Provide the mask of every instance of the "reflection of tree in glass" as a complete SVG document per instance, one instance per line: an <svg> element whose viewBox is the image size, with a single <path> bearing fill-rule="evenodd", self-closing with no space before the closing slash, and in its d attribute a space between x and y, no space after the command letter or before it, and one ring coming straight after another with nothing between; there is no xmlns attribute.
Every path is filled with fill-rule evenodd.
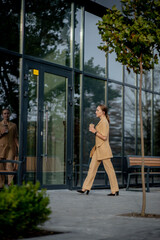
<svg viewBox="0 0 160 240"><path fill-rule="evenodd" d="M32 70L30 70L28 76L28 113L30 113L30 116L33 121L33 117L35 122L36 120L37 122L37 76L33 75Z"/></svg>
<svg viewBox="0 0 160 240"><path fill-rule="evenodd" d="M94 138L93 134L89 133L88 128L90 123L92 123L97 124L98 120L96 117L95 113L97 105L100 104L104 104L105 96L105 82L103 81L97 80L93 78L85 77L84 80L84 99L83 116L84 120L83 121L83 135L84 133L83 148L84 151L83 156L83 161L86 163L88 163L89 157L89 152L93 146L94 144Z"/></svg>
<svg viewBox="0 0 160 240"><path fill-rule="evenodd" d="M160 99L158 100L156 100L155 105L156 106L155 113L154 118L155 116L154 127L154 153L156 156L160 156Z"/></svg>
<svg viewBox="0 0 160 240"><path fill-rule="evenodd" d="M7 49L13 50L18 52L19 50L19 29L20 23L19 25L20 19L20 9L21 1L2 0L0 0L0 42L0 46Z"/></svg>
<svg viewBox="0 0 160 240"><path fill-rule="evenodd" d="M142 109L143 123L144 139L144 147L145 155L151 155L151 94L147 92L143 92L142 99Z"/></svg>
<svg viewBox="0 0 160 240"><path fill-rule="evenodd" d="M160 92L160 76L159 78L160 74L160 58L159 56L159 60L158 64L155 64L154 67L154 73L153 71L154 75L153 74L154 77L154 91L156 92Z"/></svg>
<svg viewBox="0 0 160 240"><path fill-rule="evenodd" d="M151 89L151 72L149 71L145 71L143 77L143 86L142 87L146 89Z"/></svg>
<svg viewBox="0 0 160 240"><path fill-rule="evenodd" d="M45 8L43 0L37 1L26 1L26 22L25 26L26 36L26 53L32 55L44 58L51 61L56 60L56 55L62 54L65 51L64 55L69 56L70 36L70 11L71 6L69 1L63 1L65 0L57 1L53 1L51 0L45 1Z"/></svg>
<svg viewBox="0 0 160 240"><path fill-rule="evenodd" d="M154 155L159 156L160 156L160 125L160 96L158 95L154 95ZM159 92L160 90L160 60L157 66L156 64L154 67L154 90L155 92Z"/></svg>
<svg viewBox="0 0 160 240"><path fill-rule="evenodd" d="M63 77L55 75L49 73L45 73L44 82L45 87L44 88L44 117L43 121L44 125L44 131L46 136L46 132L47 130L48 142L47 148L48 156L52 157L54 156L56 163L54 166L56 166L56 169L61 168L61 170L63 169L65 154L66 132L66 79ZM45 138L43 138L44 142L44 147L45 145ZM46 125L47 123L48 127Z"/></svg>
<svg viewBox="0 0 160 240"><path fill-rule="evenodd" d="M144 91L142 91L142 109L143 123L144 141L144 147L145 155L151 155L151 93ZM138 116L138 154L140 154L140 145L140 131L139 114ZM145 74L144 76L145 82L148 82L146 86L146 88L150 87L151 89L151 84L149 80L149 75Z"/></svg>
<svg viewBox="0 0 160 240"><path fill-rule="evenodd" d="M121 108L122 104L121 89L121 88L119 85L109 84L108 95L108 104L110 120L110 143L113 153L113 155L121 155L121 148L122 142L121 144L122 126L122 112Z"/></svg>
<svg viewBox="0 0 160 240"><path fill-rule="evenodd" d="M125 83L127 83L135 86L135 77L136 75L133 71L132 69L130 72L130 74L125 68L124 80L125 78Z"/></svg>
<svg viewBox="0 0 160 240"><path fill-rule="evenodd" d="M59 118L63 119L65 118L65 114L64 109L66 101L65 97L66 95L66 85L65 81L59 81L59 83L55 84L56 80L56 77L52 85L48 85L49 90L45 93L44 100L44 105L47 106L47 104L50 108L50 111L55 114L51 117L55 120L54 121L59 119ZM47 87L46 85L45 89ZM50 118L50 115L49 116Z"/></svg>
<svg viewBox="0 0 160 240"><path fill-rule="evenodd" d="M84 102L83 115L84 119L83 124L84 144L83 149L83 160L86 164L87 163L89 158L89 152L91 148L94 144L94 138L88 130L88 127L91 122L95 124L97 124L99 120L100 119L96 119L95 111L98 104L104 104L105 102L105 81L104 81L89 77L85 77L83 86ZM89 69L89 72L91 72L96 75L101 75L101 72L103 72L106 70L98 65L94 67L93 58L92 58L86 63L85 64L85 70ZM114 111L109 108L109 112L112 117L116 123L116 126L113 131L115 131L117 135L119 130L121 131L121 125L116 122L122 119L116 116L117 112L117 109L119 109L119 105L118 103L116 108L114 105ZM112 88L112 86L108 86L109 97L108 95L109 104L117 101L116 99L120 96L119 91L116 89ZM112 120L112 124L114 124L113 122ZM116 130L119 129L118 131Z"/></svg>
<svg viewBox="0 0 160 240"><path fill-rule="evenodd" d="M89 61L85 63L85 71L87 72L91 72L92 74L99 75L100 76L105 74L105 68L104 68L99 65L94 66L94 58L92 57L88 60Z"/></svg>
<svg viewBox="0 0 160 240"><path fill-rule="evenodd" d="M5 54L4 56L1 52L0 59L0 67L1 65L0 74L0 103L1 107L5 106L6 107L10 107L11 113L12 111L11 120L14 119L15 119L15 123L18 124L19 106L19 61L17 58L13 57L12 58Z"/></svg>
<svg viewBox="0 0 160 240"><path fill-rule="evenodd" d="M135 89L130 88L126 87L125 90L125 107L124 130L124 134L125 154L135 154L135 140L136 128L135 130L136 124L136 119L135 102Z"/></svg>
<svg viewBox="0 0 160 240"><path fill-rule="evenodd" d="M33 70L31 69L28 74L28 103L27 122L27 155L30 156L36 156L36 145L37 139L36 135L37 125L37 108L38 110L37 102L38 104L37 95L37 76L35 75L33 75Z"/></svg>

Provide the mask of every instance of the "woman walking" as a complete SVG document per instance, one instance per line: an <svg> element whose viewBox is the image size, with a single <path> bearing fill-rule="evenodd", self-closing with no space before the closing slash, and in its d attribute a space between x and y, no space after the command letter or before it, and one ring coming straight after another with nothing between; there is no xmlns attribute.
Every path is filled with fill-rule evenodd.
<svg viewBox="0 0 160 240"><path fill-rule="evenodd" d="M9 120L10 114L10 112L8 108L6 108L2 110L2 116L3 120L0 123L0 159L5 160L15 160L15 157L19 147L18 140L18 136L17 127L15 123L13 123ZM13 171L14 167L15 167L13 163L0 163L0 170L4 170ZM4 175L0 175L0 188L4 188L3 187L5 183L5 177ZM11 185L14 175L8 175L8 185Z"/></svg>
<svg viewBox="0 0 160 240"><path fill-rule="evenodd" d="M109 127L110 119L109 121L108 111L107 107L103 105L99 105L96 110L96 116L101 119L100 120L95 129L94 124L90 124L89 129L89 131L93 133L95 136L95 145L92 149L90 155L92 158L89 168L87 176L84 182L81 190L78 190L79 193L84 193L89 194L89 192L92 187L97 171L98 168L102 160L106 172L108 176L111 189L111 193L107 195L110 196L118 196L119 194L119 189L115 172L112 163L110 159L113 157L109 142Z"/></svg>

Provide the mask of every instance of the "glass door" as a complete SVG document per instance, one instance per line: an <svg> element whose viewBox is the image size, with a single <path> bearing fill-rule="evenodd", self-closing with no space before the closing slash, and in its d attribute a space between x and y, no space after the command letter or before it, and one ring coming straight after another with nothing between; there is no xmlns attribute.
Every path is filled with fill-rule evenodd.
<svg viewBox="0 0 160 240"><path fill-rule="evenodd" d="M50 188L60 188L64 187L71 188L72 172L72 154L71 143L72 139L71 128L72 90L70 82L71 82L71 75L69 71L64 70L64 71L54 67L50 67L43 65L34 64L28 61L26 65L27 81L26 85L27 93L27 109L26 134L27 139L25 148L26 150L26 179L33 182L40 181L41 185Z"/></svg>
<svg viewBox="0 0 160 240"><path fill-rule="evenodd" d="M53 74L44 71L44 93L43 116L43 157L42 180L44 185L49 185L66 184L66 130L67 110L66 86L67 78Z"/></svg>

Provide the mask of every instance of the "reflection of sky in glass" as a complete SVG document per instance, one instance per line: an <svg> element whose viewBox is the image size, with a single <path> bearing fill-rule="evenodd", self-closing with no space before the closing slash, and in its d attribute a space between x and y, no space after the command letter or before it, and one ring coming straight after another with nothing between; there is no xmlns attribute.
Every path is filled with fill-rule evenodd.
<svg viewBox="0 0 160 240"><path fill-rule="evenodd" d="M136 84L136 75L131 68L130 72L130 74L127 70L125 66L125 83L127 83L135 86Z"/></svg>
<svg viewBox="0 0 160 240"><path fill-rule="evenodd" d="M75 12L76 17L74 18L76 18L75 29L75 43L80 45L80 40L81 26L81 10L80 9L76 9L76 14Z"/></svg>
<svg viewBox="0 0 160 240"><path fill-rule="evenodd" d="M85 12L85 63L90 59L93 57L94 59L94 66L99 65L105 68L105 53L97 48L99 46L101 42L101 38L99 34L98 28L97 28L96 24L100 18L88 12Z"/></svg>
<svg viewBox="0 0 160 240"><path fill-rule="evenodd" d="M115 60L116 56L116 53L114 52L110 54L109 55L109 79L117 80L118 81L122 81L122 64L121 64Z"/></svg>
<svg viewBox="0 0 160 240"><path fill-rule="evenodd" d="M76 68L80 68L80 48L81 50L80 41L82 32L81 29L81 11L78 7L76 10L75 17L75 57L77 57L77 61L75 61L75 66Z"/></svg>
<svg viewBox="0 0 160 240"><path fill-rule="evenodd" d="M144 71L146 72L142 75L142 88L146 89L151 90L151 78L152 70L148 71ZM140 86L140 74L138 74L138 86Z"/></svg>

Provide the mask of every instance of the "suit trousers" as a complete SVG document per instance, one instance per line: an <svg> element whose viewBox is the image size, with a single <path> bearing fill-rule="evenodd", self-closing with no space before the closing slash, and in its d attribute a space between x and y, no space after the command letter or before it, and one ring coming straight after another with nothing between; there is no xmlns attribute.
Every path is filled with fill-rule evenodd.
<svg viewBox="0 0 160 240"><path fill-rule="evenodd" d="M13 171L14 167L14 164L12 163L0 163L0 170L4 170ZM0 175L0 188L2 188L4 186L5 182L5 175ZM14 175L8 175L8 184L9 186L12 182Z"/></svg>
<svg viewBox="0 0 160 240"><path fill-rule="evenodd" d="M101 162L102 161L106 172L108 176L109 181L111 189L111 191L113 194L119 190L118 184L116 176L111 160L107 158L108 159L98 160L96 158L96 150L92 157L91 164L90 162L88 173L86 178L83 184L82 189L83 191L91 189L97 172L99 166Z"/></svg>

